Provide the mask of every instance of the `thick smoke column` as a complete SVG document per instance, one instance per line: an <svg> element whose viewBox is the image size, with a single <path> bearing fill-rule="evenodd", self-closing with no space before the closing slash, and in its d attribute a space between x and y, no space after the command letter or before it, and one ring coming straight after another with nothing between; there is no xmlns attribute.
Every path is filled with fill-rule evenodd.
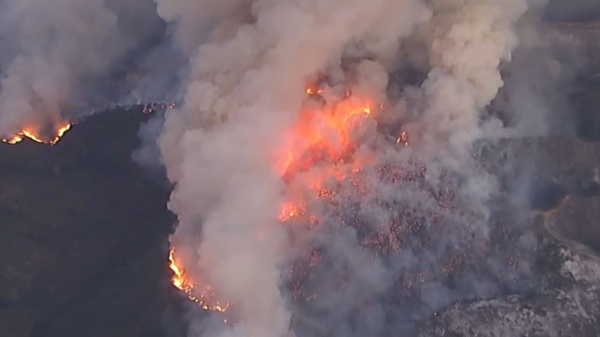
<svg viewBox="0 0 600 337"><path fill-rule="evenodd" d="M148 44L163 24L157 16L155 6L151 0L129 1L93 0L60 0L51 2L39 0L7 0L0 3L0 137L8 137L24 128L52 135L53 129L86 113L95 104L102 100L104 105L110 97L107 92L115 93L116 82L106 84L120 75L116 69L118 63L123 63L128 52Z"/></svg>
<svg viewBox="0 0 600 337"><path fill-rule="evenodd" d="M169 178L176 185L169 206L178 215L179 223L172 240L188 270L195 278L213 286L219 298L235 303L238 322L233 329L210 326L209 334L280 337L288 334L292 316L302 316L289 302L290 297L284 285L283 269L294 257L290 234L277 217L286 197L294 197L294 186L303 186L302 174L285 181L277 168L283 154L279 150L284 143L301 141L287 138L306 100L305 88L307 84L324 81L323 100L328 103L349 87L353 95L389 104L383 118L363 125L353 139L359 148L351 162L356 163L361 155L377 158L369 165L398 164L422 163L427 169L427 184L440 185L444 175L460 176L462 183L458 198L481 219L487 211L479 209L494 188L493 179L478 171L468 152L473 142L491 135L495 137L503 132L499 123L481 121L480 114L493 99L503 84L499 69L501 62L508 61L517 43L512 27L528 8L525 0L442 0L436 1L400 0L317 0L209 1L159 0L159 14L176 25L176 38L190 58L191 71L182 108L168 112L160 143ZM358 245L356 237L326 235L326 231L307 239L330 245L329 256L351 270L350 285L318 301L319 310L343 314L345 309L360 292L377 296L390 288L390 270L417 263L404 255L391 256L392 268L386 268L383 260L373 259ZM381 180L366 201L384 191L392 202L415 202L415 207L432 212L445 207L434 204L417 190L398 191ZM418 68L428 74L423 82L395 90L388 76L408 66ZM463 223L456 219L447 241L460 241L459 232L467 228L469 234L485 237L489 230L480 222ZM394 142L386 142L384 129L400 125L410 136L411 148L399 150ZM376 335L383 324L376 319L356 328L356 334ZM455 295L447 294L445 299L431 297L422 299L431 309L445 305ZM433 266L446 252L438 248L425 256ZM441 295L449 292L440 284L430 283L426 292ZM370 317L382 317L381 307L371 306ZM381 219L391 216L387 210L369 216ZM352 335L351 331L329 326L341 335ZM325 221L336 222L336 218L324 211Z"/></svg>

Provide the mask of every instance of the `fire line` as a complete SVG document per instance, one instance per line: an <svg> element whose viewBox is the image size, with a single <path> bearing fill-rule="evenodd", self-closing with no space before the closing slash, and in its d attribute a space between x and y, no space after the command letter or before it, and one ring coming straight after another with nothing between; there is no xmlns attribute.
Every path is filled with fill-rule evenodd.
<svg viewBox="0 0 600 337"><path fill-rule="evenodd" d="M338 168L336 164L341 158L352 154L356 147L353 140L353 135L368 118L373 118L376 107L384 110L384 104L376 104L368 98L354 97L351 90L345 90L345 95L334 102L325 102L320 96L325 92L321 88L310 86L305 89L308 104L300 112L298 120L289 132L288 137L280 148L275 149L274 167L284 180L292 179L300 172L306 173L317 164L321 169L321 174L313 175L308 174L308 192L321 199L331 198L335 192L323 186L323 182L330 177L340 181L352 174L359 174L364 164L357 160L349 172ZM199 284L188 275L178 259L175 246L169 253L170 268L173 273L172 282L173 286L186 294L189 299L197 303L205 310L224 312L229 308L230 304L223 305L214 300L212 288L204 284ZM308 227L317 226L320 221L317 215L311 212L303 200L290 200L281 205L278 220L283 224L296 219L306 220ZM408 146L408 134L403 132L396 143Z"/></svg>

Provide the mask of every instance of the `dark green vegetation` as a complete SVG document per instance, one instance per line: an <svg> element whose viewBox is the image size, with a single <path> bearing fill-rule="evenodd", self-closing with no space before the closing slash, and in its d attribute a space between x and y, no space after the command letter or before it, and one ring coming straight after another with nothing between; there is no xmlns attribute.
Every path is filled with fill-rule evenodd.
<svg viewBox="0 0 600 337"><path fill-rule="evenodd" d="M163 336L172 290L170 286L167 257L167 239L174 221L166 206L169 187L141 171L132 159L132 153L139 145L137 133L141 122L147 118L138 106L127 110L114 110L90 117L77 125L54 147L26 140L16 145L0 144L0 335L6 337L131 336Z"/></svg>

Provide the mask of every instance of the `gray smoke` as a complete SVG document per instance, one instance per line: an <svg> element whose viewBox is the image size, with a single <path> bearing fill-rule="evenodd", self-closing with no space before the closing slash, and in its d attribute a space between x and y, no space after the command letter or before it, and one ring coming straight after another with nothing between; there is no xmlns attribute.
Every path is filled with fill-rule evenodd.
<svg viewBox="0 0 600 337"><path fill-rule="evenodd" d="M544 124L550 103L538 98L553 90L543 78L554 63L528 63L538 51L535 31L522 22L528 8L541 6L541 0L57 0L0 0L0 138L8 137L26 127L42 131L76 119L98 107L111 104L181 99L182 105L151 121L141 133L145 142L154 144L134 154L137 161L154 166L158 151L174 189L168 206L178 217L178 226L171 240L188 274L221 302L231 302L233 321L225 325L217 314L205 319L193 311L190 335L276 337L292 335L379 336L415 332L414 323L455 301L489 296L505 291L524 291L532 287L535 236L511 223L512 217L492 218L499 197L498 182L477 157L481 145L504 139L544 133L553 126ZM345 101L349 91L354 105L369 103L369 115L344 135L328 128L328 116L311 119L308 127L325 130L321 136L338 152L347 141L355 147L296 170L280 170L288 159L300 160L312 150L302 132L293 132L306 109L329 107ZM302 203L311 215L281 221L282 204ZM520 113L508 121L489 113L491 103L503 104ZM516 31L525 32L525 47L512 62L519 41ZM321 91L316 99L305 94L306 85L318 85ZM318 180L322 195L315 195L314 181ZM500 98L506 79L512 83Z"/></svg>
<svg viewBox="0 0 600 337"><path fill-rule="evenodd" d="M169 178L175 185L169 206L180 219L171 243L179 250L187 270L199 283L211 285L220 299L234 303L235 322L231 327L211 320L193 324L192 335L281 337L306 328L305 334L347 336L391 334L400 331L411 333L411 322L458 299L483 297L529 279L531 258L511 270L504 263L501 249L526 252L532 240L520 231L508 247L496 248L494 224L488 221L491 210L486 205L496 192L496 182L473 158L471 149L475 141L501 138L509 134L497 118L482 119L482 115L504 84L500 69L518 45L515 26L528 8L527 0L410 0L342 1L246 0L217 1L159 0L159 14L172 25L179 46L191 61L182 108L167 112L160 147ZM348 88L354 97L386 103L376 118L367 120L349 136L357 146L348 158L330 164L337 170L349 174L362 162L361 176L336 181L318 164L283 180L278 168L288 145L304 142L290 134L304 104L311 104L304 91L307 84L322 81L324 105L337 103ZM369 249L361 228L389 234L399 227L410 231L413 225L429 233L425 245L418 233L403 243L403 248L382 256ZM309 273L316 278L300 282L316 299L298 304L290 287L299 275L288 275L289 266L302 262L310 250L326 262ZM319 216L321 228L307 231L302 219L283 224L278 219L282 203L307 199L308 207ZM327 201L307 195L311 177L324 177L324 185L336 194ZM452 287L445 283L443 270L453 270L456 263L486 272L455 274ZM411 147L397 146L395 139L398 131L408 131ZM407 68L425 76L422 81L401 81ZM353 179L360 179L367 188L356 190ZM331 142L341 141L332 133ZM394 221L401 209L403 218Z"/></svg>
<svg viewBox="0 0 600 337"><path fill-rule="evenodd" d="M0 136L10 136L25 127L39 131L53 128L67 121L73 121L95 108L99 108L115 102L133 86L128 80L133 64L143 59L145 53L164 32L164 24L157 15L155 5L151 0L114 1L110 0L60 0L51 2L36 0L5 0L0 2Z"/></svg>

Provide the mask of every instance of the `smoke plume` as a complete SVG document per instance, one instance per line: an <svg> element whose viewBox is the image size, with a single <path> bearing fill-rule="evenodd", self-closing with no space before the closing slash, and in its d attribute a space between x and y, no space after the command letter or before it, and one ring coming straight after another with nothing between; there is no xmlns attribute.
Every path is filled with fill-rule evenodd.
<svg viewBox="0 0 600 337"><path fill-rule="evenodd" d="M309 0L237 0L219 1L157 0L159 14L171 24L178 45L190 59L190 72L181 108L168 111L159 144L168 175L175 187L169 204L180 220L172 240L189 274L201 285L209 285L216 298L233 303L234 323L226 324L209 320L194 323L190 335L286 336L291 334L340 336L413 334L413 322L459 299L485 297L511 287L523 289L532 281L527 250L533 239L519 230L505 242L498 242L488 204L496 192L496 180L484 170L471 152L474 141L501 138L506 131L500 121L484 113L503 85L500 66L509 61L518 42L513 28L529 7L527 0L333 0L329 1ZM521 254L521 264L511 267L506 251ZM323 116L307 111L331 111Z"/></svg>
<svg viewBox="0 0 600 337"><path fill-rule="evenodd" d="M0 137L7 137L26 128L52 137L54 129L64 123L74 121L93 108L103 107L117 100L118 86L127 87L125 67L130 66L127 62L132 55L148 48L164 28L164 24L157 15L154 3L150 0L135 1L87 0L62 0L49 2L37 0L7 0L0 3Z"/></svg>

